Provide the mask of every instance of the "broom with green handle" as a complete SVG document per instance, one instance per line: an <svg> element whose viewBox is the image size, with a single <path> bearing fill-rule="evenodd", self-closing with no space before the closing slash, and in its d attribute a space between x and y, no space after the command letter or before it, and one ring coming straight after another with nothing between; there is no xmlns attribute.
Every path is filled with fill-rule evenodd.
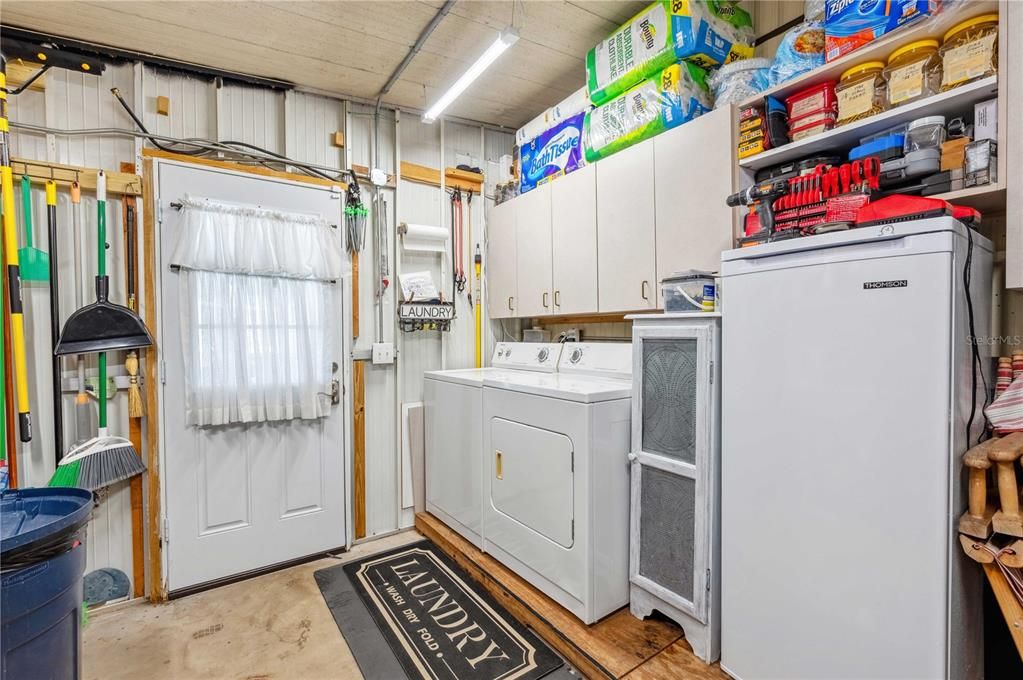
<svg viewBox="0 0 1023 680"><path fill-rule="evenodd" d="M97 388L99 404L98 436L74 448L62 459L49 483L50 487L79 487L93 491L143 473L146 469L132 443L128 439L107 435L107 356L105 351L98 354L98 383ZM106 272L106 175L101 171L97 173L97 218L98 262L96 279L98 296L105 298L109 282Z"/></svg>

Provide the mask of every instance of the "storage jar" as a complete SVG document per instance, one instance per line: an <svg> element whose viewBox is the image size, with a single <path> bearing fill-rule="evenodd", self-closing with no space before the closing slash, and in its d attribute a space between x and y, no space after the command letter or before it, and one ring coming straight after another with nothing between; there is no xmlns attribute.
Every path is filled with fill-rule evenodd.
<svg viewBox="0 0 1023 680"><path fill-rule="evenodd" d="M887 109L887 88L883 73L886 64L880 61L871 61L852 67L843 73L839 83L835 89L838 101L838 117L836 125L840 126L878 114Z"/></svg>
<svg viewBox="0 0 1023 680"><path fill-rule="evenodd" d="M939 54L939 42L935 39L923 39L908 44L893 51L883 72L887 85L889 107L895 107L934 95L938 92L941 86L942 60Z"/></svg>
<svg viewBox="0 0 1023 680"><path fill-rule="evenodd" d="M931 116L914 120L909 125L906 135L905 152L909 153L926 149L935 149L940 150L942 144L946 141L945 118L941 116Z"/></svg>
<svg viewBox="0 0 1023 680"><path fill-rule="evenodd" d="M998 50L998 14L985 14L963 22L953 27L944 35L944 42L939 51L943 61L942 70L941 90L946 91L978 79L993 75L997 72Z"/></svg>

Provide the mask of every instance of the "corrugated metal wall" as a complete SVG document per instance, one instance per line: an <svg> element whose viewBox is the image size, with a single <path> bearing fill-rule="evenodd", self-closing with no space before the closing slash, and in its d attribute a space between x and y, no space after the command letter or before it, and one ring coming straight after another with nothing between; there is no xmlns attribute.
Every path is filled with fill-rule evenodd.
<svg viewBox="0 0 1023 680"><path fill-rule="evenodd" d="M109 67L100 78L57 70L47 75L45 92L29 91L10 100L11 120L64 129L110 127L133 129L132 122L109 92L114 86L139 112L150 131L161 135L243 141L325 166L343 167L345 150L333 145L334 132L344 131L351 163L369 166L372 160L373 107L352 103L346 127L344 102L329 97L227 84L218 89L212 81L147 67L126 64ZM440 281L439 257L403 256L400 244L394 244L395 207L398 203L397 221L449 225L449 202L439 189L402 180L398 197L393 189L382 189L388 208L390 286L383 300L383 341L398 341L401 402L421 400L423 370L470 365L473 359L473 316L467 300L459 303L459 318L452 333L423 332L394 337L394 294L399 285L392 256L396 247L404 272L432 270L438 283L450 286L450 280ZM367 529L370 537L412 524L412 513L400 508L401 469L398 448L398 378L395 367L366 365ZM393 175L397 152L402 160L438 168L468 160L482 167L511 151L514 135L464 124L446 124L443 154L440 124L424 125L417 115L405 114L396 126L394 111L382 110L377 165ZM112 170L136 160L136 142L128 137L108 136L44 136L15 131L11 138L15 155ZM128 485L120 485L98 506L89 529L89 569L111 566L131 575L131 539ZM361 333L354 346L356 356L365 355L375 339L375 248L370 230L360 258L360 303ZM52 434L40 426L36 440L22 451L21 484L45 484L53 470ZM26 290L29 342L33 348L49 347L48 287L43 283ZM108 208L109 260L113 300L124 300L120 201L110 200ZM32 403L39 424L50 422L50 376L48 352L36 351L30 377ZM74 309L71 250L66 244L61 254L62 317ZM87 273L95 272L95 201L85 196ZM111 402L111 430L127 432L126 396L122 390ZM65 193L60 195L61 243L71 244L71 213ZM484 200L473 200L473 227L478 237L483 231ZM156 96L170 98L170 115L156 114ZM36 215L45 215L42 189L35 191ZM123 374L122 356L111 361L111 372ZM74 395L66 391L64 400L69 422ZM74 361L68 361L63 369L67 380L74 376ZM45 231L37 220L36 241L45 245ZM365 181L364 200L369 203L373 191ZM68 436L73 438L73 422L65 423ZM94 375L96 365L90 360L87 370ZM400 149L396 142L396 128L400 128Z"/></svg>

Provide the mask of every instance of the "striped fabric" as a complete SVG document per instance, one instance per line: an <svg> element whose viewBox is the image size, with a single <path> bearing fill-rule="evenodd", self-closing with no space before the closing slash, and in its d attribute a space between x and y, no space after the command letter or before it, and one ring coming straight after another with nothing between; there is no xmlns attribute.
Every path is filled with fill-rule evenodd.
<svg viewBox="0 0 1023 680"><path fill-rule="evenodd" d="M995 400L985 409L985 413L998 434L1019 431L1023 431L1023 354L1016 354L1010 359L1002 357L999 361L995 391L996 395Z"/></svg>

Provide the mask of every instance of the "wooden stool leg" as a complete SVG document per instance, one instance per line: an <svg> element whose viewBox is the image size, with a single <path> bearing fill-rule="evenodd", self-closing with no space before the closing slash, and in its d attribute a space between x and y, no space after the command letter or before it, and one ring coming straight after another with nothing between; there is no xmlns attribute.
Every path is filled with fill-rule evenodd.
<svg viewBox="0 0 1023 680"><path fill-rule="evenodd" d="M995 532L1019 538L1023 536L1023 519L1020 515L1020 497L1015 468L1016 461L1023 455L1023 433L1017 432L995 441L988 452L988 456L995 465L1000 509L993 517L993 527Z"/></svg>
<svg viewBox="0 0 1023 680"><path fill-rule="evenodd" d="M992 466L987 453L995 440L989 440L967 451L963 458L963 462L969 471L968 511L961 516L959 523L959 531L971 537L982 539L988 539L992 533L992 518L995 512L994 504L989 505L987 495L987 470Z"/></svg>

